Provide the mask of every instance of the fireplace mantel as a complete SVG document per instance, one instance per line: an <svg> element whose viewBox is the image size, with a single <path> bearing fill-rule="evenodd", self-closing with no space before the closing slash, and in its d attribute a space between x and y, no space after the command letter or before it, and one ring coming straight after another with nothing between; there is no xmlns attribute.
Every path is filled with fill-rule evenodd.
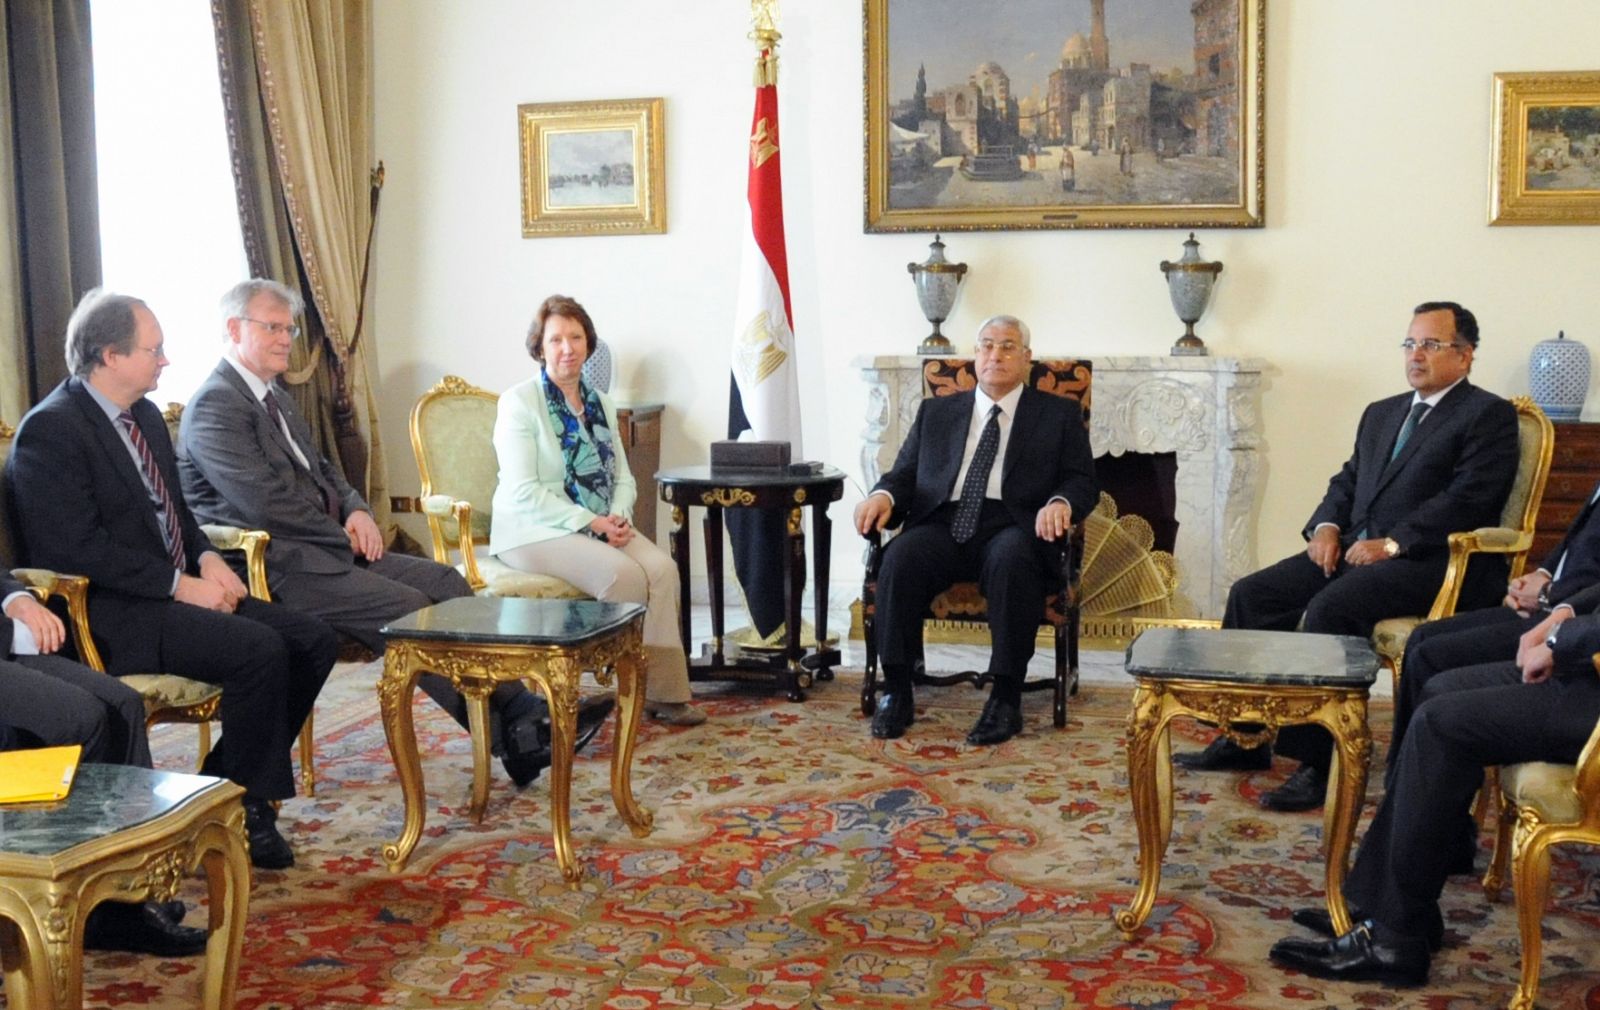
<svg viewBox="0 0 1600 1010"><path fill-rule="evenodd" d="M1221 617L1229 585L1254 569L1253 508L1259 486L1261 429L1260 382L1264 361L1251 358L1118 356L1093 358L1090 441L1095 454L1176 453L1176 517L1180 523L1174 553L1179 563L1180 591L1204 617ZM852 362L870 387L860 463L869 488L890 465L912 422L922 395L921 368L927 356L861 356Z"/></svg>

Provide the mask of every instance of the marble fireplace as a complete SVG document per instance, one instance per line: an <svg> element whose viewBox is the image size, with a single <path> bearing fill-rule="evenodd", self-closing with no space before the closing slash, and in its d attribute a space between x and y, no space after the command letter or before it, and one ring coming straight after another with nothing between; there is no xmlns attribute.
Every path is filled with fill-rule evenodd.
<svg viewBox="0 0 1600 1010"><path fill-rule="evenodd" d="M1254 569L1253 510L1260 483L1260 381L1264 362L1259 359L1211 357L1115 357L1093 357L1090 439L1096 456L1132 453L1175 453L1177 460L1175 483L1178 528L1174 552L1178 563L1181 600L1200 617L1220 618L1231 582ZM922 393L921 368L926 356L863 356L852 361L870 388L860 460L867 488L890 466L914 418Z"/></svg>

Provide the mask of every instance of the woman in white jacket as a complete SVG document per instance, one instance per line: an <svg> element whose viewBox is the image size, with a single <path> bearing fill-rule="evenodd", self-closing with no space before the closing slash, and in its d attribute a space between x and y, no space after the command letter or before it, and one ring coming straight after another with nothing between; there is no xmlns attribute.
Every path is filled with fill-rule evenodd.
<svg viewBox="0 0 1600 1010"><path fill-rule="evenodd" d="M618 435L615 408L609 397L582 380L582 366L596 346L595 329L584 307L569 297L553 294L540 306L525 341L530 356L542 366L538 373L500 396L493 440L500 466L492 513L489 552L516 569L557 576L599 600L643 603L647 609L643 635L649 671L645 711L649 716L677 725L695 725L706 716L691 703L686 659L678 633L679 581L676 566L667 553L636 532L631 520L637 493Z"/></svg>

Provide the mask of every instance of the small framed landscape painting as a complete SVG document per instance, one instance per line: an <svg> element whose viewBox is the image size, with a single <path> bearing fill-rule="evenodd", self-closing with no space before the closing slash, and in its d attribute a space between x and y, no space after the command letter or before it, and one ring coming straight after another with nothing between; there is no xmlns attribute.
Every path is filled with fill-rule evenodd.
<svg viewBox="0 0 1600 1010"><path fill-rule="evenodd" d="M1264 223L1264 0L984 0L864 0L866 232L998 229L1260 226Z"/></svg>
<svg viewBox="0 0 1600 1010"><path fill-rule="evenodd" d="M1490 224L1600 224L1600 71L1503 73L1494 75L1494 123L1490 202Z"/></svg>
<svg viewBox="0 0 1600 1010"><path fill-rule="evenodd" d="M518 106L522 181L522 229L524 237L665 233L666 229L663 98L633 100L522 104Z"/></svg>

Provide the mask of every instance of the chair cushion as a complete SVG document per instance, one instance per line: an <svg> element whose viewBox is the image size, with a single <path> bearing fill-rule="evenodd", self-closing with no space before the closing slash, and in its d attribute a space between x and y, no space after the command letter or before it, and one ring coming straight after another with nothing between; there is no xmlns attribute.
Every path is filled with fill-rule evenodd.
<svg viewBox="0 0 1600 1010"><path fill-rule="evenodd" d="M136 674L119 677L122 682L140 693L144 699L147 713L155 713L162 710L187 708L208 701L222 693L221 687L171 674Z"/></svg>
<svg viewBox="0 0 1600 1010"><path fill-rule="evenodd" d="M1532 808L1546 823L1569 823L1578 821L1582 813L1581 802L1575 787L1576 765L1541 762L1529 762L1500 768L1501 788L1507 800L1519 807Z"/></svg>
<svg viewBox="0 0 1600 1010"><path fill-rule="evenodd" d="M488 596L551 599L585 599L589 596L562 579L549 575L525 572L511 567L486 554L478 557L479 571L486 584L480 595Z"/></svg>
<svg viewBox="0 0 1600 1010"><path fill-rule="evenodd" d="M1419 617L1398 617L1379 621L1374 628L1372 639L1374 648L1380 657L1392 660L1402 656L1410 633L1424 621Z"/></svg>

